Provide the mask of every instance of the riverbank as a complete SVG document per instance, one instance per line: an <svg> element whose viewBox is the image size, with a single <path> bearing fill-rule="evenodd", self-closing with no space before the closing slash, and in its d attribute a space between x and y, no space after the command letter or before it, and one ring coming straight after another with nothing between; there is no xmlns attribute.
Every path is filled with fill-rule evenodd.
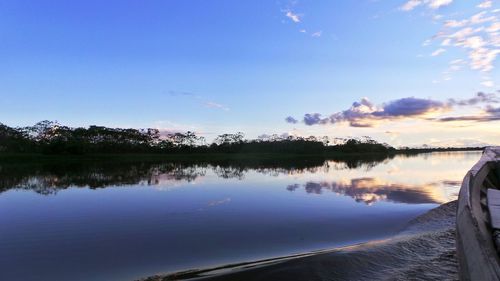
<svg viewBox="0 0 500 281"><path fill-rule="evenodd" d="M356 166L363 163L377 163L397 156L393 153L312 153L308 154L298 153L174 153L170 154L138 153L98 154L68 155L53 155L33 153L0 153L0 164L12 166L41 165L77 164L108 163L162 163L167 162L179 164L194 165L202 165L206 164L226 166L230 165L235 166L240 166L242 165L254 167L261 166L278 166L282 167L291 166L312 166L310 165L319 166L328 160L346 162L351 166Z"/></svg>
<svg viewBox="0 0 500 281"><path fill-rule="evenodd" d="M305 160L309 159L318 160L346 160L361 159L377 161L382 161L388 158L392 158L398 155L411 156L424 153L466 151L480 151L484 148L456 148L454 149L408 149L396 150L385 152L345 152L335 151L304 153L272 152L263 153L245 152L237 152L233 153L223 152L187 153L102 153L76 154L55 154L33 153L18 153L0 152L0 163L19 164L37 163L66 162L118 161L123 162L135 162L139 161L146 162L166 161L179 162L210 162L245 161L249 162L262 161Z"/></svg>
<svg viewBox="0 0 500 281"><path fill-rule="evenodd" d="M238 264L203 270L195 270L167 275L150 277L141 280L146 281L184 280L194 278L200 278L204 280L458 280L458 268L455 247L455 225L457 201L452 201L433 209L409 222L407 226L392 238L319 252L242 264Z"/></svg>

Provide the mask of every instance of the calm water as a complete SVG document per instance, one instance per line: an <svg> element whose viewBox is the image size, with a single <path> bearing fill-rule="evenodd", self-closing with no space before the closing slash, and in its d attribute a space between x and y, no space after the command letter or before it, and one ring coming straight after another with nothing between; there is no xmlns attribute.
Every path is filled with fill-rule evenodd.
<svg viewBox="0 0 500 281"><path fill-rule="evenodd" d="M440 204L457 198L460 183L467 170L480 158L480 152L427 153L411 157L397 156L389 159L336 161L310 160L279 162L181 164L165 163L62 163L23 165L0 164L0 280L131 280L156 274L289 255L362 242L389 236L403 228L409 220Z"/></svg>

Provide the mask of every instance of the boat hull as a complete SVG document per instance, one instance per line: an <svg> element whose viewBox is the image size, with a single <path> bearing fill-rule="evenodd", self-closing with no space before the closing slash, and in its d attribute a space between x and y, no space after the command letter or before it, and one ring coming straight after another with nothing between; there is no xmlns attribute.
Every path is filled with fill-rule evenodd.
<svg viewBox="0 0 500 281"><path fill-rule="evenodd" d="M460 280L479 280L483 281L496 280L500 280L500 262L496 247L492 237L492 230L489 224L489 215L485 201L486 187L484 183L487 177L492 173L496 173L500 159L500 148L486 148L481 159L466 175L462 183L459 196L456 226L456 238L457 256L459 264L459 276Z"/></svg>

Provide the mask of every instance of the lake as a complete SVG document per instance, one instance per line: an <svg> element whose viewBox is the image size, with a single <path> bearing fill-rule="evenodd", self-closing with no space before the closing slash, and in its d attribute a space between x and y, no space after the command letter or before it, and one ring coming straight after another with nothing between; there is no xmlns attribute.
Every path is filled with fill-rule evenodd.
<svg viewBox="0 0 500 281"><path fill-rule="evenodd" d="M239 161L191 163L115 161L105 161L26 163L0 163L0 280L134 280L148 276L305 253L359 243L388 237L400 230L413 218L443 203L456 199L462 179L467 171L480 158L481 152L421 153L410 156L399 155L372 159L355 158L331 160L302 158L297 160Z"/></svg>

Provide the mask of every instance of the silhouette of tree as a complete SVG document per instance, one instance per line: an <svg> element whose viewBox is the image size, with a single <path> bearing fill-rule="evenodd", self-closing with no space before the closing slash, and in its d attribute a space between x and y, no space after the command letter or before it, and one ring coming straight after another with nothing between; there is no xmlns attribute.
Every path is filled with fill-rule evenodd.
<svg viewBox="0 0 500 281"><path fill-rule="evenodd" d="M305 137L275 134L262 136L257 139L245 139L242 132L222 134L216 137L212 143L208 145L205 138L191 131L183 133L179 132L163 136L158 129L151 128L143 129L121 128L111 128L93 125L87 128L81 127L74 128L62 125L57 122L45 120L31 126L13 128L0 123L0 152L23 152L57 154L116 153L205 153L210 152L233 153L281 153L304 154L341 153L379 153L384 154L397 152L408 154L433 151L467 150L472 148L437 148L423 147L419 149L404 147L397 150L386 143L379 143L367 135L360 138L341 138L317 137L313 136Z"/></svg>

